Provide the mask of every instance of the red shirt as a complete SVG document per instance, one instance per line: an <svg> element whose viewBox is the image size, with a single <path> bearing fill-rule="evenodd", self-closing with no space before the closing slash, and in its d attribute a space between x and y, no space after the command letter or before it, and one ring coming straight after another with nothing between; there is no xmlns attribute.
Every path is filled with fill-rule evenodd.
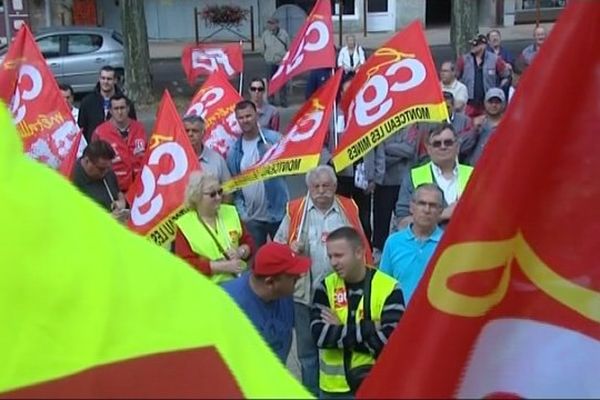
<svg viewBox="0 0 600 400"><path fill-rule="evenodd" d="M112 121L106 121L97 127L92 136L92 140L103 140L111 144L116 154L112 164L114 173L116 174L120 190L124 193L128 191L135 178L140 173L143 166L144 157L147 144L147 137L143 124L135 120L131 120L128 129L128 133L126 137L122 135Z"/></svg>

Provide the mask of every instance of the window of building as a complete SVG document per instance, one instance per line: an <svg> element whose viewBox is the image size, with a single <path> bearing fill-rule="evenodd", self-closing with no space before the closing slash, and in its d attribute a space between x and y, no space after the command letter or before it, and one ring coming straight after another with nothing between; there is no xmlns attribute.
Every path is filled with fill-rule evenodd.
<svg viewBox="0 0 600 400"><path fill-rule="evenodd" d="M342 0L343 4L343 15L346 16L352 16L357 15L355 0ZM332 10L332 14L335 15L339 15L338 10L340 6L340 0L331 0Z"/></svg>
<svg viewBox="0 0 600 400"><path fill-rule="evenodd" d="M565 7L567 0L539 0L540 8L561 8ZM537 7L537 0L522 0L521 9L524 10L535 10Z"/></svg>
<svg viewBox="0 0 600 400"><path fill-rule="evenodd" d="M70 55L76 55L90 53L95 51L101 48L103 40L100 35L75 34L68 36L68 47L67 53Z"/></svg>

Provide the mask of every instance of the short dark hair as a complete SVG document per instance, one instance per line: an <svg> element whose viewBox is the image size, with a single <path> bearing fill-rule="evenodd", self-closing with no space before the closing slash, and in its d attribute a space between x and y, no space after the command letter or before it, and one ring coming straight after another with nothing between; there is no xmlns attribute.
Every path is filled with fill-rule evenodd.
<svg viewBox="0 0 600 400"><path fill-rule="evenodd" d="M94 140L84 149L83 153L83 157L87 157L89 159L93 162L95 162L100 159L107 159L112 160L115 158L116 154L110 143L103 140Z"/></svg>
<svg viewBox="0 0 600 400"><path fill-rule="evenodd" d="M103 71L107 72L111 72L115 73L116 72L115 68L110 65L103 65L105 66L101 67L100 72Z"/></svg>
<svg viewBox="0 0 600 400"><path fill-rule="evenodd" d="M126 101L126 105L129 106L130 106L131 103L127 96L126 97L123 93L117 92L111 96L109 101L111 106L113 101L122 100L124 99Z"/></svg>
<svg viewBox="0 0 600 400"><path fill-rule="evenodd" d="M327 236L326 241L329 242L337 240L346 240L354 249L364 247L360 234L352 227L347 226L343 226L333 231Z"/></svg>
<svg viewBox="0 0 600 400"><path fill-rule="evenodd" d="M249 81L249 87L255 82L260 82L263 88L266 88L266 84L264 79L263 78L255 77Z"/></svg>
<svg viewBox="0 0 600 400"><path fill-rule="evenodd" d="M199 123L202 125L206 124L205 123L205 121L200 115L192 114L191 115L187 115L182 118L182 122L192 124Z"/></svg>
<svg viewBox="0 0 600 400"><path fill-rule="evenodd" d="M72 96L74 93L73 89L70 85L62 83L59 83L59 89L62 91L69 91Z"/></svg>
<svg viewBox="0 0 600 400"><path fill-rule="evenodd" d="M246 109L250 107L251 108L256 112L257 111L256 106L252 101L248 100L242 100L235 105L235 112Z"/></svg>
<svg viewBox="0 0 600 400"><path fill-rule="evenodd" d="M445 130L450 130L453 134L454 138L458 138L458 136L456 130L452 124L448 122L444 122L437 124L433 127L430 130L427 137L428 141L429 142L433 137L438 135Z"/></svg>

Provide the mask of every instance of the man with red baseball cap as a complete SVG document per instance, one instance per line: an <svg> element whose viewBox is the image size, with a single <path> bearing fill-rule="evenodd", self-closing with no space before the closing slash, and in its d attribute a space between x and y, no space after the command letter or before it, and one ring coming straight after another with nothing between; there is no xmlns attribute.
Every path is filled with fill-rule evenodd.
<svg viewBox="0 0 600 400"><path fill-rule="evenodd" d="M296 281L310 269L311 262L310 258L297 255L288 245L273 242L269 242L260 248L255 256L253 268L248 272L236 279L229 281L222 285L225 291L235 300L238 305L246 314L271 348L285 364L291 346L294 323L294 315L293 294Z"/></svg>

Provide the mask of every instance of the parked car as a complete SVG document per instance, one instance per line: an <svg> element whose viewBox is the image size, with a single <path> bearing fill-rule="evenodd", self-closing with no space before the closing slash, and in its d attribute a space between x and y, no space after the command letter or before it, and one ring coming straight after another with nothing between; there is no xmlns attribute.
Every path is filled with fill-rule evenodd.
<svg viewBox="0 0 600 400"><path fill-rule="evenodd" d="M93 90L97 82L100 68L105 65L111 65L117 70L117 79L122 80L124 73L124 66L123 39L120 33L111 29L96 27L74 26L54 27L40 29L35 34L35 39L41 51L58 82L71 85L76 93L89 92ZM1 52L3 57L7 50L5 46Z"/></svg>

